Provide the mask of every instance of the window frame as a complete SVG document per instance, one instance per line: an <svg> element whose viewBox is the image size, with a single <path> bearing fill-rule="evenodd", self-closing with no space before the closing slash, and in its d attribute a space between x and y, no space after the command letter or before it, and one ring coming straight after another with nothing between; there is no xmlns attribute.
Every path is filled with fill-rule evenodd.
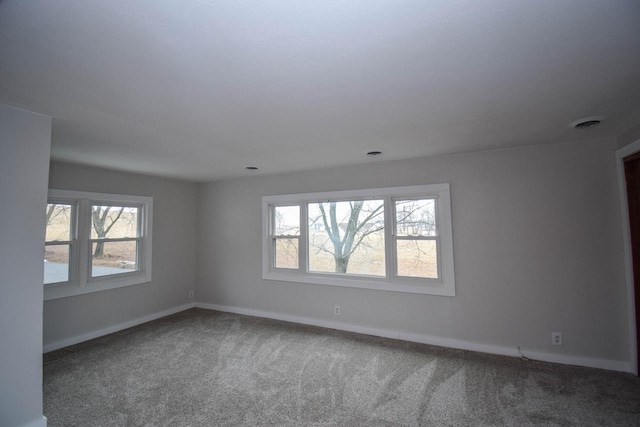
<svg viewBox="0 0 640 427"><path fill-rule="evenodd" d="M392 197L390 203L392 210L391 214L393 219L391 235L391 246L390 250L392 253L392 269L393 277L397 277L408 282L413 282L421 280L441 280L443 263L441 253L441 246L440 217L439 211L440 197L436 196ZM412 276L403 276L399 275L398 270L397 245L399 241L434 241L436 246L437 258L437 264L436 266L439 278L424 278ZM400 236L397 231L398 227L397 216L397 201L421 200L432 199L434 200L436 216L436 236L420 236L404 235Z"/></svg>
<svg viewBox="0 0 640 427"><path fill-rule="evenodd" d="M368 189L266 196L262 197L262 224L263 228L262 245L262 279L267 280L283 281L326 285L444 296L455 296L455 278L451 212L450 187L448 183ZM308 204L323 201L350 201L382 199L384 203L385 277L375 276L310 272L308 265ZM396 232L395 200L426 199L435 199L436 222L436 239L429 238L426 240L436 240L438 259L438 279L403 276L397 275ZM272 247L272 213L275 206L290 206L297 204L300 208L299 269L274 268L274 253Z"/></svg>
<svg viewBox="0 0 640 427"><path fill-rule="evenodd" d="M111 201L99 200L89 200L88 214L92 214L93 206L109 206L113 207L138 208L138 217L136 227L136 237L116 238L91 238L93 226L92 221L92 216L89 220L89 238L88 245L89 249L88 272L87 281L90 283L98 283L113 277L122 277L138 275L141 269L132 270L128 272L109 275L105 275L93 276L93 244L98 242L107 243L111 243L133 241L137 242L136 249L136 265L142 267L141 258L141 254L143 254L144 237L144 223L146 222L144 218L144 204L140 203L120 202L115 204Z"/></svg>
<svg viewBox="0 0 640 427"><path fill-rule="evenodd" d="M67 297L151 282L152 276L152 241L153 219L153 197L49 189L48 203L75 203L75 210L72 221L75 225L76 241L74 253L70 260L70 280L66 282L59 282L44 284L44 299L48 300ZM138 237L124 240L139 240L137 251L137 264L138 269L130 272L92 277L93 242L99 240L91 238L91 210L93 205L107 205L133 207L139 207L138 220ZM99 239L106 242L123 240L118 238L114 239Z"/></svg>
<svg viewBox="0 0 640 427"><path fill-rule="evenodd" d="M70 232L69 239L65 241L47 241L45 235L45 252L48 245L49 246L53 246L68 245L69 249L68 280L66 281L45 283L44 286L56 286L72 284L77 282L77 274L74 274L78 264L78 230L77 217L78 205L77 200L65 198L56 197L52 198L48 198L47 205L51 204L62 205L67 205L71 206L70 213Z"/></svg>
<svg viewBox="0 0 640 427"><path fill-rule="evenodd" d="M270 248L271 258L273 262L271 268L275 271L281 271L285 272L293 270L300 270L303 263L300 247L302 243L302 228L303 226L300 222L299 226L298 235L277 234L275 231L276 227L276 217L270 213L269 218L269 228ZM298 245L298 268L277 267L275 264L276 258L276 247L278 239L297 239ZM278 204L271 207L274 209L280 207L290 207L292 206L299 207L301 211L300 205L294 204ZM300 217L298 218L302 219L302 213L299 211Z"/></svg>

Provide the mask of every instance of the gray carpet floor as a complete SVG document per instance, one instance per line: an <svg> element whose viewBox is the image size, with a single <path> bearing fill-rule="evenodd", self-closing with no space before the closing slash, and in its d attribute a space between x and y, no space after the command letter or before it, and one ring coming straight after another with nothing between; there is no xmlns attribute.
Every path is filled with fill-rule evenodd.
<svg viewBox="0 0 640 427"><path fill-rule="evenodd" d="M630 374L552 364L443 348L252 317L192 308L187 311L110 335L46 354L44 368L44 411L50 426L626 426L640 426L640 379Z"/></svg>

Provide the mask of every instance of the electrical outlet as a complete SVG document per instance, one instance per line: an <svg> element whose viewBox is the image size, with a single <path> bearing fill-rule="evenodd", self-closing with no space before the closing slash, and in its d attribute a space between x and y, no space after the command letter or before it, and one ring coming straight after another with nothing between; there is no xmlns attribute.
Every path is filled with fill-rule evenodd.
<svg viewBox="0 0 640 427"><path fill-rule="evenodd" d="M188 297L189 299L193 299L194 297L194 292L192 289L190 292L189 290Z"/></svg>
<svg viewBox="0 0 640 427"><path fill-rule="evenodd" d="M334 305L334 314L337 316L339 316L341 311L340 306L336 305L335 307Z"/></svg>
<svg viewBox="0 0 640 427"><path fill-rule="evenodd" d="M553 332L551 335L552 341L552 345L562 346L562 334L559 332Z"/></svg>

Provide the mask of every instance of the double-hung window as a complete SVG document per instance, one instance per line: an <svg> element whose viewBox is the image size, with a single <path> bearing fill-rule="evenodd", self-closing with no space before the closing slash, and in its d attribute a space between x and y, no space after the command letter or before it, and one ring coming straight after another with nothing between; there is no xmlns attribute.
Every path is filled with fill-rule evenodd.
<svg viewBox="0 0 640 427"><path fill-rule="evenodd" d="M398 199L393 199L394 217L394 232L392 233L394 257L396 264L396 274L401 277L410 277L430 279L438 279L439 275L438 261L443 257L438 256L441 247L436 218L436 206L438 198Z"/></svg>
<svg viewBox="0 0 640 427"><path fill-rule="evenodd" d="M143 204L107 204L93 202L90 207L91 213L91 237L90 241L91 257L91 278L104 276L125 274L139 271L140 264L139 255L143 245L140 215L143 210Z"/></svg>
<svg viewBox="0 0 640 427"><path fill-rule="evenodd" d="M272 223L271 228L272 232L271 237L273 260L273 267L276 269L297 269L300 264L299 254L300 238L300 206L274 206L271 218Z"/></svg>
<svg viewBox="0 0 640 427"><path fill-rule="evenodd" d="M72 271L75 267L76 261L75 256L77 252L77 237L76 214L77 205L75 201L59 199L60 200L50 200L47 205L46 214L46 223L44 281L45 285L55 283L65 283L70 281L73 276Z"/></svg>
<svg viewBox="0 0 640 427"><path fill-rule="evenodd" d="M44 273L45 299L59 298L143 283L151 280L152 207L153 203L152 198L148 197L58 190L50 190L46 213L45 263Z"/></svg>
<svg viewBox="0 0 640 427"><path fill-rule="evenodd" d="M263 278L267 279L405 292L451 296L455 295L450 197L449 184L432 185L269 196L263 197Z"/></svg>

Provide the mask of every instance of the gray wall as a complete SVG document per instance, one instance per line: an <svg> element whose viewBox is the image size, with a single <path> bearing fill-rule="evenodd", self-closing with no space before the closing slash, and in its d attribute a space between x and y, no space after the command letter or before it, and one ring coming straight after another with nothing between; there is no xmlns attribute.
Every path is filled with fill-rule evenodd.
<svg viewBox="0 0 640 427"><path fill-rule="evenodd" d="M2 342L0 349L0 426L44 425L42 397L42 319L44 239L44 211L46 204L51 132L51 118L16 109L0 104L0 201L0 217L2 221L2 237L0 241L0 338Z"/></svg>
<svg viewBox="0 0 640 427"><path fill-rule="evenodd" d="M627 311L623 263L622 233L615 169L616 140L583 141L397 162L390 162L317 171L240 179L201 185L199 200L198 301L323 320L498 346L618 361L628 361ZM437 183L451 183L457 297L452 298L261 280L261 197L265 195ZM550 336L553 331L563 332L564 346L552 346ZM332 315L336 303L343 308L339 319Z"/></svg>
<svg viewBox="0 0 640 427"><path fill-rule="evenodd" d="M618 136L617 140L618 142L618 147L621 148L640 139L640 122L638 124L625 131L625 132Z"/></svg>
<svg viewBox="0 0 640 427"><path fill-rule="evenodd" d="M188 292L196 287L196 226L197 186L192 183L58 162L51 162L49 188L147 196L153 197L154 207L153 230L153 259L152 282L105 291L47 301L44 305L44 341L45 345L117 325L189 303Z"/></svg>

